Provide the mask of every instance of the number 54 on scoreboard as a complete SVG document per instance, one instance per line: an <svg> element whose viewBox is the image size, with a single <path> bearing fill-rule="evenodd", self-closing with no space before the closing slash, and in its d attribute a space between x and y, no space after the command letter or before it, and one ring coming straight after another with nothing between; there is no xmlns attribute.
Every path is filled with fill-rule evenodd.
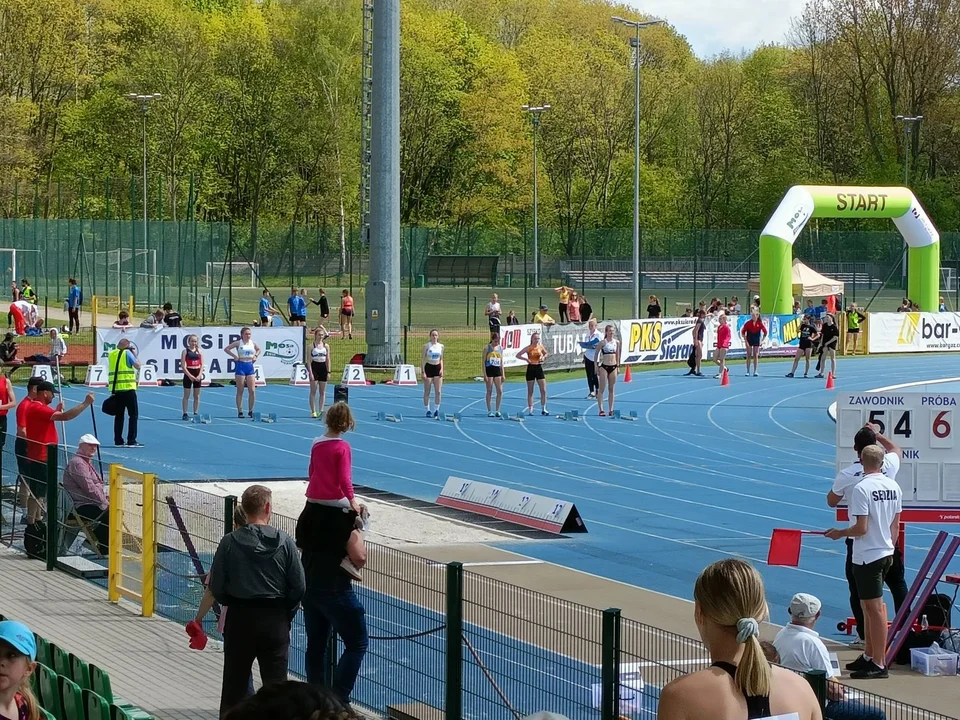
<svg viewBox="0 0 960 720"><path fill-rule="evenodd" d="M903 492L903 520L915 522L960 522L960 446L954 443L955 414L960 406L960 395L940 393L912 393L880 392L856 394L841 393L837 405L837 469L857 461L853 446L854 435L867 423L875 423L881 434L903 449L903 459L896 479Z"/></svg>

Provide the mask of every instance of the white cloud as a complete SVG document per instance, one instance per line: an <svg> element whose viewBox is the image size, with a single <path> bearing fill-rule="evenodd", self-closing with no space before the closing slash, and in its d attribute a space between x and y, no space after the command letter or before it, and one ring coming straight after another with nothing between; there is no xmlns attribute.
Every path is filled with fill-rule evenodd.
<svg viewBox="0 0 960 720"><path fill-rule="evenodd" d="M744 50L749 51L765 42L783 43L789 30L791 18L799 16L807 0L626 0L642 13L664 19L689 41L695 53L701 57L709 57L727 49L736 54Z"/></svg>

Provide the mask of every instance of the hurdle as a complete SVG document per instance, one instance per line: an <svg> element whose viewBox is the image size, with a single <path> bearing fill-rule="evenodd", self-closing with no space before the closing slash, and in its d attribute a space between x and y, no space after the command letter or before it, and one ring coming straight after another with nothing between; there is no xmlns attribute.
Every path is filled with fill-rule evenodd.
<svg viewBox="0 0 960 720"><path fill-rule="evenodd" d="M399 423L403 421L402 413L398 412L393 414L389 414L383 411L379 411L376 416L377 421L382 421Z"/></svg>

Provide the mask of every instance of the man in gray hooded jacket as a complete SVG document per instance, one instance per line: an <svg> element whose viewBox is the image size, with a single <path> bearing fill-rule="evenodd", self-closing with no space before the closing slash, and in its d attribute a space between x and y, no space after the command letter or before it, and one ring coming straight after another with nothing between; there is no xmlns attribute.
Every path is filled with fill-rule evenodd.
<svg viewBox="0 0 960 720"><path fill-rule="evenodd" d="M229 608L224 625L224 659L220 717L246 697L253 661L257 659L263 684L287 680L290 626L305 591L304 571L294 540L287 534L271 526L272 492L264 486L254 484L242 493L241 504L249 524L224 536L219 545L210 570L210 588L217 602Z"/></svg>

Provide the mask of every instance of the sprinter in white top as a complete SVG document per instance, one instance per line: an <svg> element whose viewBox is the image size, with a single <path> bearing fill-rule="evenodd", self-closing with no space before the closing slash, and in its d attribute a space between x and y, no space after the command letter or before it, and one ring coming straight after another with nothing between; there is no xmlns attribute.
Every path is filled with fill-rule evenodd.
<svg viewBox="0 0 960 720"><path fill-rule="evenodd" d="M883 448L875 445L863 449L860 454L864 475L861 481L852 491L849 512L855 522L846 528L833 528L824 533L829 539L853 538L853 572L864 613L865 650L862 656L846 667L852 671L851 679L886 678L885 655L887 631L887 624L882 602L884 576L893 563L894 548L899 535L900 516L902 509L902 494L898 484L881 473L884 457Z"/></svg>
<svg viewBox="0 0 960 720"><path fill-rule="evenodd" d="M881 446L885 452L881 472L894 481L901 466L902 450L894 443L883 435L878 424L868 423L854 435L854 449L859 456L864 448L877 445ZM849 466L840 470L835 479L833 487L827 496L828 507L834 508L843 503L849 506L853 489L863 477L863 469L859 460ZM863 648L863 611L853 573L853 539L846 538L846 552L845 573L848 582L852 615L856 620L857 641L850 643L852 647ZM892 565L886 574L884 580L892 595L896 612L902 607L908 593L902 551L896 546Z"/></svg>

